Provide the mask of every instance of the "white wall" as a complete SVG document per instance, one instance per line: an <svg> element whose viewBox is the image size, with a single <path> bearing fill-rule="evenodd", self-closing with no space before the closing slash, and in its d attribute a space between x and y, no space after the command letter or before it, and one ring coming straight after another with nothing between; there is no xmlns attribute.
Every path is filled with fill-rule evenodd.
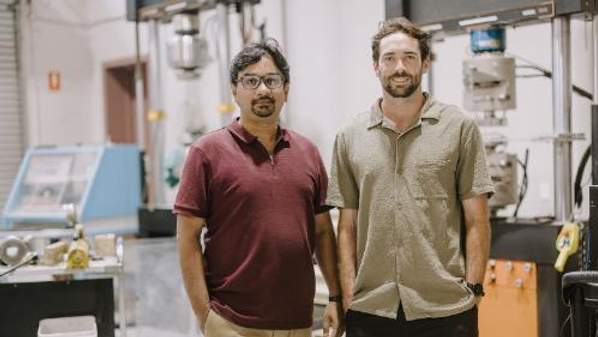
<svg viewBox="0 0 598 337"><path fill-rule="evenodd" d="M103 67L105 63L134 57L134 24L125 21L125 2L121 0L36 0L24 20L29 130L31 144L50 144L93 143L105 141ZM351 115L369 108L381 91L373 72L370 51L370 39L384 15L384 1L336 0L308 0L296 1L264 0L256 8L257 22L267 19L267 33L284 45L291 67L291 89L284 119L289 126L313 140L319 147L325 163L329 166L334 136L338 127ZM552 134L551 81L543 78L517 80L517 109L508 113L509 126L497 129L510 138L509 150L522 156L526 148L530 148L530 185L527 198L520 211L521 216L552 215L552 144L531 139ZM217 110L219 101L218 72L215 60L203 70L201 79L192 81L180 81L168 66L164 52L161 70L164 108L168 115L166 122L166 154L177 147L187 123L210 130L220 127L223 123ZM466 56L468 37L464 35L448 38L434 45L437 60L434 65L434 93L437 99L462 106L462 89L461 62ZM551 69L551 43L550 24L544 23L507 29L507 50ZM572 20L573 82L587 89L591 90L590 35L584 22ZM584 132L589 136L589 103L574 94L573 105L573 132ZM63 74L63 88L58 94L47 91L47 71L57 69ZM230 15L233 54L241 47L235 15ZM573 159L575 168L588 141L575 143ZM141 48L143 57L147 55L148 33L144 23L141 28ZM171 26L163 25L160 32L163 45L171 33ZM201 23L216 14L214 10L201 14ZM210 53L214 56L215 45L209 36ZM170 202L174 194L172 190L167 193ZM286 3L286 16L282 12Z"/></svg>
<svg viewBox="0 0 598 337"><path fill-rule="evenodd" d="M290 98L291 114L289 118L291 127L310 138L318 145L325 164L329 165L336 130L349 116L368 108L378 94L378 85L372 69L369 43L369 39L374 33L378 23L384 15L383 1L369 1L367 5L358 0L331 1L307 0L305 1L288 1L289 49L289 58L293 81Z"/></svg>
<svg viewBox="0 0 598 337"><path fill-rule="evenodd" d="M85 3L74 0L65 1L61 6L54 6L55 2L48 0L32 1L32 7L23 10L23 57L24 77L26 90L27 130L30 145L49 144L70 144L80 142L92 142L95 129L88 121L92 116L89 103L92 56L88 47L88 39L84 25L86 21ZM48 71L59 71L61 75L61 89L57 92L50 92L48 88Z"/></svg>

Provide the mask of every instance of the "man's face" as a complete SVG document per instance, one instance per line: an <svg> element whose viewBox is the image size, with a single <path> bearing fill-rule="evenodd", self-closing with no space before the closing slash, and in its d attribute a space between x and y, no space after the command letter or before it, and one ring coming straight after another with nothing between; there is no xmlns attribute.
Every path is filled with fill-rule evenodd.
<svg viewBox="0 0 598 337"><path fill-rule="evenodd" d="M278 120L282 108L287 99L288 89L288 84L280 83L280 81L284 82L282 75L269 55L264 55L258 62L247 67L238 74L237 84L232 87L232 92L236 102L241 110L241 115L245 118L264 120Z"/></svg>
<svg viewBox="0 0 598 337"><path fill-rule="evenodd" d="M402 32L397 32L383 38L380 42L380 56L378 60L374 65L375 72L381 83L384 90L393 97L398 98L404 98L409 97L420 88L422 73L427 72L429 65L429 60L422 61L418 41Z"/></svg>

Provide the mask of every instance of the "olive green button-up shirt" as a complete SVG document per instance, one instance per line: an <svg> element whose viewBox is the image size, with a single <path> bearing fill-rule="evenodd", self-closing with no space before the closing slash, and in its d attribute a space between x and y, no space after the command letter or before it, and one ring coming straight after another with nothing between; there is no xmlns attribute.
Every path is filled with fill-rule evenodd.
<svg viewBox="0 0 598 337"><path fill-rule="evenodd" d="M493 186L489 177L483 144L479 129L473 120L463 115L457 107L439 103L426 94L426 101L420 112L420 118L417 124L401 133L384 117L378 100L369 111L359 114L338 132L335 142L328 193L327 204L334 207L358 209L356 236L357 265L351 309L389 318L396 318L398 307L401 302L407 320L450 316L468 310L475 305L475 298L466 285L461 231L465 229L461 201L479 195L493 192Z"/></svg>

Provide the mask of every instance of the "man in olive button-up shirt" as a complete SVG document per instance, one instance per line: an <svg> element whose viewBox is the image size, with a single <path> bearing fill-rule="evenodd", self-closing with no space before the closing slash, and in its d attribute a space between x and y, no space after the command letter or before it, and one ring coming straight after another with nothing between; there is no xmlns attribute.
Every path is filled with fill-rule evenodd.
<svg viewBox="0 0 598 337"><path fill-rule="evenodd" d="M441 103L422 91L420 86L422 74L429 68L429 36L403 17L383 23L372 44L374 68L383 88L382 98L376 101L369 111L359 114L339 131L336 137L327 204L340 208L339 235L339 254L344 307L348 309L346 323L348 337L361 336L383 337L388 336L478 336L476 305L482 293L480 289L489 252L490 232L487 198L494 190L489 176L480 132L474 121L464 116L458 108ZM465 233L464 248L461 241L462 228Z"/></svg>

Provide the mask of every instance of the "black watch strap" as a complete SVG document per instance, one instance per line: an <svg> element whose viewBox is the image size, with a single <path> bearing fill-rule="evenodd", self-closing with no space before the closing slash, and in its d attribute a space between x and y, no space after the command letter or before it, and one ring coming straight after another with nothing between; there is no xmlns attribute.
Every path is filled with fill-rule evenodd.
<svg viewBox="0 0 598 337"><path fill-rule="evenodd" d="M483 297L485 294L483 287L484 286L480 283L477 283L473 284L468 282L466 286L470 289L474 296L479 297Z"/></svg>
<svg viewBox="0 0 598 337"><path fill-rule="evenodd" d="M342 302L342 296L340 295L330 295L329 298L329 302L338 302L338 303Z"/></svg>

